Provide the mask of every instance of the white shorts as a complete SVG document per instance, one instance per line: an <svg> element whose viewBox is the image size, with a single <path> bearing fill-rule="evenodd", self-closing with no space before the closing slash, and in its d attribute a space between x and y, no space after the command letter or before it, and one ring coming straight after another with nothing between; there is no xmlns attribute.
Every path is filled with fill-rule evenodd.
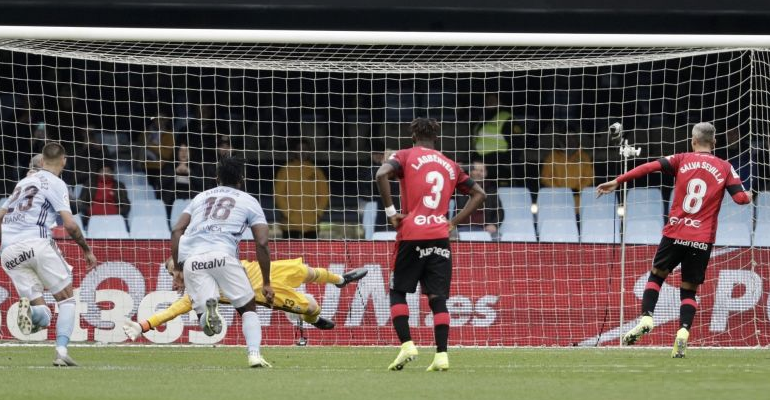
<svg viewBox="0 0 770 400"><path fill-rule="evenodd" d="M58 293L72 283L72 267L64 259L55 243L52 239L41 239L26 240L10 245L3 250L1 256L2 266L13 282L20 297L25 297L31 300L41 298L44 289L54 293Z"/></svg>
<svg viewBox="0 0 770 400"><path fill-rule="evenodd" d="M187 290L193 301L193 307L198 314L204 313L206 300L220 297L220 292L229 299L234 308L238 308L245 305L254 298L254 291L243 267L239 260L223 252L209 252L188 257L184 262L184 279Z"/></svg>

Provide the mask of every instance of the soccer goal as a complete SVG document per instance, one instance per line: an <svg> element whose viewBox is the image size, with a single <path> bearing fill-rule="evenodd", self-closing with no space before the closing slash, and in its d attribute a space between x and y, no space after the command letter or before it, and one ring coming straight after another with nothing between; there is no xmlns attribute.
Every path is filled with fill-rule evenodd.
<svg viewBox="0 0 770 400"><path fill-rule="evenodd" d="M72 265L80 318L73 341L126 342L120 326L125 318L145 319L177 298L162 264L170 254L169 232L190 197L215 185L215 162L225 154L247 158L245 190L259 199L272 227L272 259L304 258L304 263L339 273L364 266L370 272L360 283L341 289L307 283L297 289L312 294L337 327L330 331L318 331L277 310L261 309L265 344L386 345L397 343L390 324L387 290L395 232L387 225L372 178L389 151L411 146L409 123L415 117L435 117L441 124L440 150L473 172L497 201L486 203L483 215L455 233L450 345L478 346L576 346L617 345L619 336L635 324L646 279L672 197L672 179L657 174L629 183L626 193L596 199L595 186L640 163L689 149L689 131L695 122L712 121L718 132L716 154L730 161L756 197L752 206L737 206L728 199L722 205L716 248L699 299L692 346L753 346L770 344L770 174L770 39L766 37L695 36L490 34L246 31L0 27L0 119L4 197L8 197L45 141L63 141L70 155L63 177L70 187L73 209L102 264L87 274L76 245L61 230L59 245ZM240 328L231 327L211 339L200 331L193 315L185 315L141 339L150 343L243 343ZM674 272L663 288L655 317L657 328L644 343L667 346L677 327L679 273ZM6 273L0 274L0 336L5 340L48 340L56 335L52 329L24 337L16 326L17 295ZM418 343L430 343L433 326L427 300L416 295L409 298L413 335ZM641 151L625 153L609 132L614 123L629 147ZM254 242L244 236L240 258L255 260ZM227 323L240 324L232 309L224 307Z"/></svg>

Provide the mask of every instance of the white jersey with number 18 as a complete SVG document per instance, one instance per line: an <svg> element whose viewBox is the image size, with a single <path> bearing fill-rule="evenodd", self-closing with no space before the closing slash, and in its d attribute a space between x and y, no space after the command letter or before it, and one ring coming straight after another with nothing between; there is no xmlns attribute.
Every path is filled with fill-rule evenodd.
<svg viewBox="0 0 770 400"><path fill-rule="evenodd" d="M238 245L244 231L258 224L268 224L263 211L257 200L250 195L240 190L230 187L220 186L198 194L183 212L191 215L191 221L180 240L179 249L179 258L180 262L193 255L214 251L224 252L234 257L238 257Z"/></svg>

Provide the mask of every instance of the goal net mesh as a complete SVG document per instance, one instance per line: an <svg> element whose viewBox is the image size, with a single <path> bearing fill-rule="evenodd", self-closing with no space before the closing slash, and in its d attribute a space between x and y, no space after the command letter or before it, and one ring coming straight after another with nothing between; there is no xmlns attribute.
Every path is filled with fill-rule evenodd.
<svg viewBox="0 0 770 400"><path fill-rule="evenodd" d="M641 155L628 160L627 167L689 149L689 132L694 122L711 121L718 131L716 155L729 160L756 198L751 206L737 206L727 198L720 214L720 227L693 331L693 346L752 346L769 344L770 194L767 190L770 53L764 49L666 48L545 48L541 47L122 42L0 39L0 128L2 132L2 190L7 198L28 169L30 160L49 141L61 141L70 156L62 177L69 186L73 209L101 263L94 271L87 272L79 250L60 227L53 230L73 271L80 321L73 339L103 342L125 342L121 327L124 318L143 319L177 299L162 263L170 254L169 230L190 198L215 185L216 160L227 154L247 159L245 190L259 200L271 226L271 259L303 258L306 264L340 273L364 266L370 273L360 282L341 289L302 282L304 266L285 269L284 282L312 295L337 328L322 332L276 310L260 309L266 344L293 344L305 336L311 345L388 345L397 342L389 321L388 280L393 259L394 231L386 224L373 174L391 151L411 146L409 123L415 117L434 117L442 124L439 150L465 167L492 194L480 214L453 234L453 282L449 301L452 345L616 345L620 335L636 323L643 288L672 196L672 179L657 173L630 183L625 205L620 195L596 199L593 187L622 173L625 167L616 142L609 140L608 126L619 121L630 144L641 149ZM153 343L243 343L238 316L224 307L229 329L211 339L202 334L191 312L142 338ZM678 325L679 273L675 271L664 286L655 316L657 328L644 343L669 346ZM0 274L0 333L4 340L52 340L53 328L25 337L16 326L18 296L7 274ZM425 297L410 295L410 324L418 344L432 343L432 317ZM255 260L254 242L248 236L241 246L241 259ZM464 203L460 196L452 202L451 215ZM625 260L621 263L621 240L628 244Z"/></svg>

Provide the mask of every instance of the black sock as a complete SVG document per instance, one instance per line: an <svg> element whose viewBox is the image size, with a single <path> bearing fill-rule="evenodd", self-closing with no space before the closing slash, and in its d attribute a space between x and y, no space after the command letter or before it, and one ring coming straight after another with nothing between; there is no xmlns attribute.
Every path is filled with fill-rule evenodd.
<svg viewBox="0 0 770 400"><path fill-rule="evenodd" d="M391 290L390 293L391 313L392 323L394 328L401 343L403 343L411 340L410 330L408 321L409 317L409 312L405 293Z"/></svg>
<svg viewBox="0 0 770 400"><path fill-rule="evenodd" d="M434 297L429 300L429 304L434 316L434 336L436 344L437 352L446 352L448 345L449 328L450 318L446 304L446 298L442 297Z"/></svg>
<svg viewBox="0 0 770 400"><path fill-rule="evenodd" d="M660 277L652 273L650 273L643 295L642 302L642 315L652 316L658 301L660 290L665 278Z"/></svg>
<svg viewBox="0 0 770 400"><path fill-rule="evenodd" d="M697 310L697 303L695 299L696 291L684 289L680 289L680 297L681 301L680 310L680 328L684 328L688 330L691 328L694 317Z"/></svg>

